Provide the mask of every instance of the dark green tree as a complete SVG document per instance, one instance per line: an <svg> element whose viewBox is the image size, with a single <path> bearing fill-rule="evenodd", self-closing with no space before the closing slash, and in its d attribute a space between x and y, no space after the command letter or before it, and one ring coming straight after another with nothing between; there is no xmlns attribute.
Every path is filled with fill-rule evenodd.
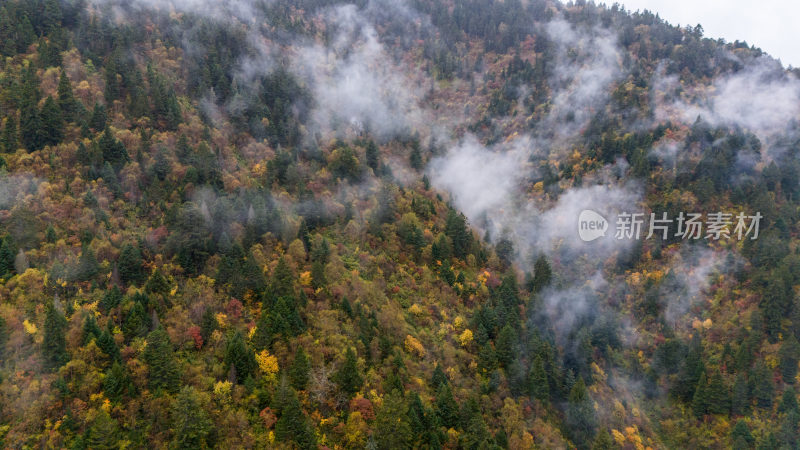
<svg viewBox="0 0 800 450"><path fill-rule="evenodd" d="M111 132L110 128L106 126L104 131L98 142L98 145L102 153L103 160L111 165L117 171L131 159L124 145L118 140L114 136Z"/></svg>
<svg viewBox="0 0 800 450"><path fill-rule="evenodd" d="M410 448L413 436L408 420L408 408L401 394L397 391L393 391L384 396L382 405L376 416L374 427L374 437L377 448L391 450L391 449Z"/></svg>
<svg viewBox="0 0 800 450"><path fill-rule="evenodd" d="M272 279L269 287L271 295L275 298L294 296L294 275L285 258L281 257L278 262L273 272Z"/></svg>
<svg viewBox="0 0 800 450"><path fill-rule="evenodd" d="M166 278L159 269L155 269L147 281L145 285L145 290L148 294L165 295L169 293L170 289L170 285Z"/></svg>
<svg viewBox="0 0 800 450"><path fill-rule="evenodd" d="M115 170L110 163L106 161L103 165L102 169L99 174L104 183L113 194L115 199L119 199L123 197L122 187L120 183Z"/></svg>
<svg viewBox="0 0 800 450"><path fill-rule="evenodd" d="M694 414L698 419L709 412L709 406L708 385L707 376L704 371L701 375L695 388L692 403L692 409Z"/></svg>
<svg viewBox="0 0 800 450"><path fill-rule="evenodd" d="M617 448L608 431L604 428L597 433L594 441L591 446L592 450L613 450Z"/></svg>
<svg viewBox="0 0 800 450"><path fill-rule="evenodd" d="M106 373L103 382L103 391L106 396L113 401L120 401L124 395L128 394L133 392L133 385L129 375L123 365L118 361L114 361L111 367Z"/></svg>
<svg viewBox="0 0 800 450"><path fill-rule="evenodd" d="M4 277L9 276L15 272L15 268L14 264L15 260L15 248L10 236L6 236L5 238L0 238L0 277Z"/></svg>
<svg viewBox="0 0 800 450"><path fill-rule="evenodd" d="M784 392L781 398L781 401L778 407L778 413L787 413L791 411L800 413L800 406L798 405L796 393L793 387L788 387Z"/></svg>
<svg viewBox="0 0 800 450"><path fill-rule="evenodd" d="M101 104L95 103L91 115L89 119L88 126L95 131L98 132L107 128L107 115L105 107Z"/></svg>
<svg viewBox="0 0 800 450"><path fill-rule="evenodd" d="M206 308L202 317L200 327L201 325L201 336L204 342L208 342L213 332L219 328L219 324L217 320L216 316L211 308ZM257 350L262 350L263 348L256 347Z"/></svg>
<svg viewBox="0 0 800 450"><path fill-rule="evenodd" d="M596 420L595 411L591 400L587 394L585 384L582 378L578 378L569 393L565 416L565 423L568 428L574 444L579 448L588 448L594 438L596 425Z"/></svg>
<svg viewBox="0 0 800 450"><path fill-rule="evenodd" d="M27 103L22 105L20 112L20 136L23 146L30 152L38 150L44 147L43 122L41 114L35 103Z"/></svg>
<svg viewBox="0 0 800 450"><path fill-rule="evenodd" d="M210 440L213 430L213 423L208 416L206 410L199 400L196 390L190 386L182 388L176 399L175 405L172 412L174 435L175 435L173 443L175 448L188 450L212 448L213 446Z"/></svg>
<svg viewBox="0 0 800 450"><path fill-rule="evenodd" d="M53 146L58 144L64 139L64 121L61 109L56 101L50 96L48 96L42 108L41 114L42 128L41 132L42 136L42 144L46 146L48 145Z"/></svg>
<svg viewBox="0 0 800 450"><path fill-rule="evenodd" d="M117 423L106 411L101 409L97 413L88 430L87 435L85 440L87 448L94 450L113 450L119 448L119 432Z"/></svg>
<svg viewBox="0 0 800 450"><path fill-rule="evenodd" d="M2 149L4 153L15 153L18 147L17 124L17 119L13 114L6 117L2 138Z"/></svg>
<svg viewBox="0 0 800 450"><path fill-rule="evenodd" d="M65 333L67 326L67 321L63 314L51 302L46 309L46 314L44 326L44 335L42 345L42 351L44 359L44 366L48 369L53 370L58 368L62 365L67 362L68 358L66 347Z"/></svg>
<svg viewBox="0 0 800 450"><path fill-rule="evenodd" d="M122 293L117 286L113 286L113 287L105 292L99 304L102 311L107 312L116 307L122 302L123 297Z"/></svg>
<svg viewBox="0 0 800 450"><path fill-rule="evenodd" d="M256 324L256 330L251 338L251 342L255 350L258 351L269 349L273 341L272 328L272 321L268 311L263 310Z"/></svg>
<svg viewBox="0 0 800 450"><path fill-rule="evenodd" d="M744 373L738 373L735 378L734 384L732 389L731 402L731 414L743 416L749 414L751 407L749 387L746 379Z"/></svg>
<svg viewBox="0 0 800 450"><path fill-rule="evenodd" d="M752 393L755 398L757 406L763 408L769 408L772 406L775 389L771 371L763 361L759 361L753 369L749 378L754 383L751 389Z"/></svg>
<svg viewBox="0 0 800 450"><path fill-rule="evenodd" d="M120 279L123 283L130 284L139 284L143 282L145 278L145 274L142 257L138 247L128 243L123 246L117 263Z"/></svg>
<svg viewBox="0 0 800 450"><path fill-rule="evenodd" d="M528 392L530 396L544 402L548 400L550 395L548 379L543 360L537 355L532 363L527 382Z"/></svg>
<svg viewBox="0 0 800 450"><path fill-rule="evenodd" d="M458 258L464 259L470 251L472 243L472 235L467 226L466 218L463 214L459 213L453 209L450 209L446 219L445 234L451 239L452 243L453 255Z"/></svg>
<svg viewBox="0 0 800 450"><path fill-rule="evenodd" d="M325 274L325 268L324 264L320 261L314 261L312 264L311 270L312 286L316 289L324 288L327 284L327 280Z"/></svg>
<svg viewBox="0 0 800 450"><path fill-rule="evenodd" d="M97 344L100 349L113 361L117 361L121 360L121 356L119 350L113 337L108 330L104 330L97 339Z"/></svg>
<svg viewBox="0 0 800 450"><path fill-rule="evenodd" d="M289 378L292 388L299 391L305 390L310 378L311 364L310 360L301 346L295 353L295 357L289 369Z"/></svg>
<svg viewBox="0 0 800 450"><path fill-rule="evenodd" d="M507 368L510 367L515 358L514 345L515 335L510 325L506 325L501 330L496 340L495 349L495 353L498 361L503 368Z"/></svg>
<svg viewBox="0 0 800 450"><path fill-rule="evenodd" d="M693 401L695 389L701 376L705 371L705 367L702 352L702 347L699 338L696 334L691 343L686 357L683 362L683 366L680 370L675 384L672 389L672 394L687 403Z"/></svg>
<svg viewBox="0 0 800 450"><path fill-rule="evenodd" d="M352 348L349 346L345 353L345 359L343 364L334 375L334 380L342 392L352 397L361 387L363 383L363 379L359 372L356 355Z"/></svg>
<svg viewBox="0 0 800 450"><path fill-rule="evenodd" d="M277 404L275 408L279 413L279 418L275 426L275 436L278 441L285 442L292 442L302 449L312 449L316 448L316 438L310 423L303 412L296 393L290 388L284 386L278 394Z"/></svg>
<svg viewBox="0 0 800 450"><path fill-rule="evenodd" d="M441 364L437 364L434 369L431 379L431 385L434 390L436 390L443 385L448 384L448 380L444 372L441 368Z"/></svg>
<svg viewBox="0 0 800 450"><path fill-rule="evenodd" d="M102 333L98 325L94 315L88 314L84 320L83 330L83 346L94 340L98 339Z"/></svg>
<svg viewBox="0 0 800 450"><path fill-rule="evenodd" d="M65 72L62 69L57 90L58 98L58 105L62 112L64 121L73 122L76 118L80 105L76 99L75 99L71 83Z"/></svg>
<svg viewBox="0 0 800 450"><path fill-rule="evenodd" d="M755 439L752 435L750 429L744 420L740 419L736 423L731 431L732 448L736 450L743 450L752 449L755 443Z"/></svg>
<svg viewBox="0 0 800 450"><path fill-rule="evenodd" d="M728 414L730 410L730 394L719 370L714 370L709 380L708 386L706 394L708 402L708 412L711 414Z"/></svg>
<svg viewBox="0 0 800 450"><path fill-rule="evenodd" d="M88 281L94 278L99 272L100 267L94 252L87 244L82 245L81 254L79 258L79 262L76 275L76 279L79 281Z"/></svg>
<svg viewBox="0 0 800 450"><path fill-rule="evenodd" d="M163 328L159 327L148 335L145 349L143 357L149 369L149 375L148 379L151 388L157 391L162 389L168 392L177 392L180 381L180 372L173 349L172 345L166 332Z"/></svg>
<svg viewBox="0 0 800 450"><path fill-rule="evenodd" d="M378 169L380 165L380 156L378 147L371 138L367 143L365 151L366 164L377 174Z"/></svg>
<svg viewBox="0 0 800 450"><path fill-rule="evenodd" d="M252 351L246 343L241 333L235 332L228 336L224 359L225 367L230 369L232 366L235 371L236 377L236 381L243 382L250 376L255 375L256 365L255 356Z"/></svg>
<svg viewBox="0 0 800 450"><path fill-rule="evenodd" d="M447 428L452 428L457 425L459 418L459 409L448 384L443 384L438 388L435 403L435 412L440 424L441 424Z"/></svg>
<svg viewBox="0 0 800 450"><path fill-rule="evenodd" d="M423 168L424 164L421 152L419 146L414 146L410 154L409 159L409 164L414 170L419 171Z"/></svg>
<svg viewBox="0 0 800 450"><path fill-rule="evenodd" d="M540 255L534 263L534 273L531 286L529 286L531 292L538 292L549 284L552 278L552 269L547 259L544 255Z"/></svg>
<svg viewBox="0 0 800 450"><path fill-rule="evenodd" d="M800 359L800 344L794 335L790 334L789 337L782 342L778 355L780 360L780 369L783 380L787 383L794 383L798 368L798 362Z"/></svg>
<svg viewBox="0 0 800 450"><path fill-rule="evenodd" d="M126 315L122 327L123 333L127 339L144 336L149 331L148 319L145 306L139 301L134 301Z"/></svg>

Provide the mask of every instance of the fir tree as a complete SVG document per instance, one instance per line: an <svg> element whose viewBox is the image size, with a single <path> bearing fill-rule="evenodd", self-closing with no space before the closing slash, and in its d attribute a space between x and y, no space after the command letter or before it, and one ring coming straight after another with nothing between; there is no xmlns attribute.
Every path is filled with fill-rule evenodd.
<svg viewBox="0 0 800 450"><path fill-rule="evenodd" d="M117 170L118 170L131 159L124 145L113 136L109 127L106 127L103 134L98 141L98 145L102 153L103 160L109 163Z"/></svg>
<svg viewBox="0 0 800 450"><path fill-rule="evenodd" d="M15 251L10 236L4 238L0 238L0 277L5 277L14 273L15 269L14 265L15 257Z"/></svg>
<svg viewBox="0 0 800 450"><path fill-rule="evenodd" d="M275 298L293 296L294 292L293 284L294 282L294 276L285 258L281 257L278 261L277 265L273 273L272 280L270 284L270 294Z"/></svg>
<svg viewBox="0 0 800 450"><path fill-rule="evenodd" d="M798 368L798 362L800 359L800 344L794 335L790 335L781 345L778 355L780 360L780 369L783 380L787 383L794 383Z"/></svg>
<svg viewBox="0 0 800 450"><path fill-rule="evenodd" d="M721 374L718 370L714 370L710 378L707 391L708 407L708 412L711 414L728 414L730 410L730 397L728 389L724 382Z"/></svg>
<svg viewBox="0 0 800 450"><path fill-rule="evenodd" d="M751 449L755 443L755 440L746 422L740 419L736 423L731 432L732 449L739 450Z"/></svg>
<svg viewBox="0 0 800 450"><path fill-rule="evenodd" d="M458 405L455 400L448 384L444 384L439 387L436 394L435 407L436 414L440 424L441 424L447 428L452 428L456 426L458 422Z"/></svg>
<svg viewBox="0 0 800 450"><path fill-rule="evenodd" d="M147 316L144 305L138 301L134 301L125 318L122 328L124 334L127 339L131 339L135 337L140 337L145 335L149 329L147 320Z"/></svg>
<svg viewBox="0 0 800 450"><path fill-rule="evenodd" d="M529 395L543 402L548 400L550 395L547 375L542 358L537 355L532 363L527 382Z"/></svg>
<svg viewBox="0 0 800 450"><path fill-rule="evenodd" d="M591 400L587 394L585 385L582 378L578 378L577 382L571 388L568 399L565 422L569 429L574 443L580 448L588 448L595 434L596 421L595 412Z"/></svg>
<svg viewBox="0 0 800 450"><path fill-rule="evenodd" d="M15 153L18 147L17 124L17 119L13 114L6 117L5 125L3 129L2 142L2 149L4 153Z"/></svg>
<svg viewBox="0 0 800 450"><path fill-rule="evenodd" d="M84 320L83 333L83 346L94 340L100 337L101 331L93 315L87 315Z"/></svg>
<svg viewBox="0 0 800 450"><path fill-rule="evenodd" d="M42 108L41 114L42 128L41 132L42 136L42 144L46 146L48 145L53 146L61 142L64 136L64 121L62 116L62 112L56 101L50 96L48 96Z"/></svg>
<svg viewBox="0 0 800 450"><path fill-rule="evenodd" d="M378 449L390 449L409 448L413 438L411 428L408 422L408 408L401 394L396 390L384 396L382 405L376 416L374 427L375 442Z"/></svg>
<svg viewBox="0 0 800 450"><path fill-rule="evenodd" d="M472 236L467 227L466 218L461 214L450 208L447 216L445 230L445 234L451 239L452 243L453 255L458 258L462 259L466 257L470 250L472 242Z"/></svg>
<svg viewBox="0 0 800 450"><path fill-rule="evenodd" d="M94 252L87 243L82 246L81 254L79 260L78 269L76 275L76 279L80 281L88 281L95 277L99 272L99 265Z"/></svg>
<svg viewBox="0 0 800 450"><path fill-rule="evenodd" d="M380 159L379 151L378 147L371 138L367 143L365 151L366 164L377 174L378 169L380 165Z"/></svg>
<svg viewBox="0 0 800 450"><path fill-rule="evenodd" d="M552 270L548 261L544 255L539 256L534 264L534 274L532 284L529 288L534 293L540 291L549 284L552 278Z"/></svg>
<svg viewBox="0 0 800 450"><path fill-rule="evenodd" d="M121 357L119 349L111 333L107 329L101 333L97 339L97 346L113 361L117 361L121 360Z"/></svg>
<svg viewBox="0 0 800 450"><path fill-rule="evenodd" d="M75 99L71 83L65 72L62 69L57 90L58 98L58 105L62 112L64 121L71 122L75 120L79 105L78 101Z"/></svg>
<svg viewBox="0 0 800 450"><path fill-rule="evenodd" d="M92 113L88 122L88 126L95 131L98 132L107 128L107 116L105 107L101 104L95 103L93 108Z"/></svg>
<svg viewBox="0 0 800 450"><path fill-rule="evenodd" d="M20 136L23 146L30 152L41 149L44 145L43 127L44 125L40 112L35 103L22 105L20 112Z"/></svg>
<svg viewBox="0 0 800 450"><path fill-rule="evenodd" d="M123 283L139 284L144 280L145 274L141 254L137 246L126 244L122 249L118 261L118 267L120 278Z"/></svg>
<svg viewBox="0 0 800 450"><path fill-rule="evenodd" d="M443 385L449 384L447 378L442 369L440 364L437 364L434 369L431 379L431 385L434 390L437 390Z"/></svg>
<svg viewBox="0 0 800 450"><path fill-rule="evenodd" d="M175 435L173 443L175 448L190 450L212 448L212 443L209 442L212 434L214 425L204 407L200 404L196 390L190 386L185 386L177 396L175 405L172 410L174 433Z"/></svg>
<svg viewBox="0 0 800 450"><path fill-rule="evenodd" d="M359 372L356 355L352 348L350 346L345 353L345 361L334 376L334 380L337 384L342 392L351 397L360 389L363 383L363 379Z"/></svg>
<svg viewBox="0 0 800 450"><path fill-rule="evenodd" d="M46 314L44 326L44 336L42 344L42 349L45 367L52 370L58 368L68 361L68 356L66 350L65 332L67 325L67 321L62 313L50 303L46 309Z"/></svg>
<svg viewBox="0 0 800 450"><path fill-rule="evenodd" d="M498 361L502 367L507 369L513 362L515 353L513 348L514 344L514 333L510 325L505 325L499 334L496 341L495 352Z"/></svg>
<svg viewBox="0 0 800 450"><path fill-rule="evenodd" d="M206 308L206 309L201 320L201 336L204 342L208 342L213 332L219 328L219 324L213 311L211 308ZM259 350L263 349L257 347L258 351Z"/></svg>
<svg viewBox="0 0 800 450"><path fill-rule="evenodd" d="M603 427L597 434L591 446L592 450L612 450L617 448L615 444L607 430Z"/></svg>
<svg viewBox="0 0 800 450"><path fill-rule="evenodd" d="M772 378L772 374L769 368L765 365L763 361L760 361L754 368L750 377L754 384L751 390L758 406L762 408L769 408L772 406L775 387Z"/></svg>
<svg viewBox="0 0 800 450"><path fill-rule="evenodd" d="M86 443L87 447L93 450L113 450L119 448L119 432L117 422L111 418L105 410L101 409L98 412L87 432Z"/></svg>
<svg viewBox="0 0 800 450"><path fill-rule="evenodd" d="M244 382L247 378L255 373L256 365L255 357L251 349L247 346L241 333L236 332L229 335L226 346L224 362L226 368L234 367L238 382Z"/></svg>
<svg viewBox="0 0 800 450"><path fill-rule="evenodd" d="M180 381L180 370L176 362L172 345L167 334L160 326L159 328L149 334L143 357L149 369L149 381L150 387L154 390L158 390L162 389L168 392L173 392L177 391Z"/></svg>
<svg viewBox="0 0 800 450"><path fill-rule="evenodd" d="M292 387L296 390L300 391L305 390L310 378L311 363L305 351L304 351L302 347L296 351L295 357L289 371L289 379Z"/></svg>
<svg viewBox="0 0 800 450"><path fill-rule="evenodd" d="M316 448L316 439L310 424L302 409L296 393L290 388L282 388L278 395L278 400L279 404L274 408L280 412L280 416L275 426L275 436L278 441L285 442L292 442L302 449L311 449Z"/></svg>
<svg viewBox="0 0 800 450"><path fill-rule="evenodd" d="M256 325L256 330L252 337L251 341L254 348L257 351L265 350L270 348L273 340L272 329L272 322L269 314L267 311L263 311Z"/></svg>
<svg viewBox="0 0 800 450"><path fill-rule="evenodd" d="M800 407L798 404L796 393L793 387L788 387L784 392L781 398L781 401L778 407L778 413L787 413L791 411L796 413L800 413Z"/></svg>
<svg viewBox="0 0 800 450"><path fill-rule="evenodd" d="M750 410L750 396L748 383L743 373L740 373L736 375L732 390L731 401L731 414L743 416L749 414Z"/></svg>
<svg viewBox="0 0 800 450"><path fill-rule="evenodd" d="M699 418L708 413L709 406L708 387L707 377L705 371L701 375L695 388L692 403L692 410L695 416Z"/></svg>
<svg viewBox="0 0 800 450"><path fill-rule="evenodd" d="M105 292L99 304L102 311L107 312L116 307L121 303L123 297L121 292L117 286L113 286L113 287Z"/></svg>
<svg viewBox="0 0 800 450"><path fill-rule="evenodd" d="M108 398L114 401L120 401L125 394L132 392L132 383L125 369L119 361L114 361L111 367L106 373L103 382L103 392Z"/></svg>
<svg viewBox="0 0 800 450"><path fill-rule="evenodd" d="M162 273L159 269L155 269L147 281L145 285L145 290L148 294L152 294L165 295L169 293L170 289L169 283Z"/></svg>
<svg viewBox="0 0 800 450"><path fill-rule="evenodd" d="M410 165L414 170L419 171L423 168L424 165L421 152L419 147L415 146L410 153L409 162Z"/></svg>

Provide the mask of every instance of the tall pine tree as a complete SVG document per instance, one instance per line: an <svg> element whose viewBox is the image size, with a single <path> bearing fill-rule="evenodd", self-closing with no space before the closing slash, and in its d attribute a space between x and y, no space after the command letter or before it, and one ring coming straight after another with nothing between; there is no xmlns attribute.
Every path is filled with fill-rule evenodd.
<svg viewBox="0 0 800 450"><path fill-rule="evenodd" d="M164 329L160 327L149 334L144 353L144 359L149 369L149 383L151 388L155 390L163 389L168 392L176 392L179 386L180 380L180 372L169 337Z"/></svg>
<svg viewBox="0 0 800 450"><path fill-rule="evenodd" d="M65 363L68 359L66 348L65 334L67 326L67 321L63 314L51 302L46 309L46 314L44 326L44 335L42 345L42 350L44 358L44 364L46 368L53 370L58 368Z"/></svg>

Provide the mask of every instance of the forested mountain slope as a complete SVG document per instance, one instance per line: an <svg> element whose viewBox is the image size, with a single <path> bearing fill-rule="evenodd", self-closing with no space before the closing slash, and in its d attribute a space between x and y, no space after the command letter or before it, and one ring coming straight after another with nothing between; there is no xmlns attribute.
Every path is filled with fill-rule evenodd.
<svg viewBox="0 0 800 450"><path fill-rule="evenodd" d="M797 391L800 325L798 230L800 183L800 83L795 72L747 43L705 39L702 27L675 27L654 15L586 2L391 0L344 2L317 0L4 0L0 7L0 448L512 448L796 448L800 443ZM586 208L612 214L731 214L730 235L721 239L680 237L678 222L648 238L615 239L613 219L605 238L587 243L578 238L578 215ZM758 238L735 236L736 217L761 217Z"/></svg>

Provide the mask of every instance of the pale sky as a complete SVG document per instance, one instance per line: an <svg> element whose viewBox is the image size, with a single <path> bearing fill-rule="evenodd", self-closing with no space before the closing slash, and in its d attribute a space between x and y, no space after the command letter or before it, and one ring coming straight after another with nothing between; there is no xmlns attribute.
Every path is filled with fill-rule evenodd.
<svg viewBox="0 0 800 450"><path fill-rule="evenodd" d="M723 38L728 42L739 40L760 48L771 55L781 60L785 66L800 67L800 27L797 22L800 15L800 2L795 0L619 0L627 10L633 11L648 9L674 25L702 25L706 36L712 38Z"/></svg>

